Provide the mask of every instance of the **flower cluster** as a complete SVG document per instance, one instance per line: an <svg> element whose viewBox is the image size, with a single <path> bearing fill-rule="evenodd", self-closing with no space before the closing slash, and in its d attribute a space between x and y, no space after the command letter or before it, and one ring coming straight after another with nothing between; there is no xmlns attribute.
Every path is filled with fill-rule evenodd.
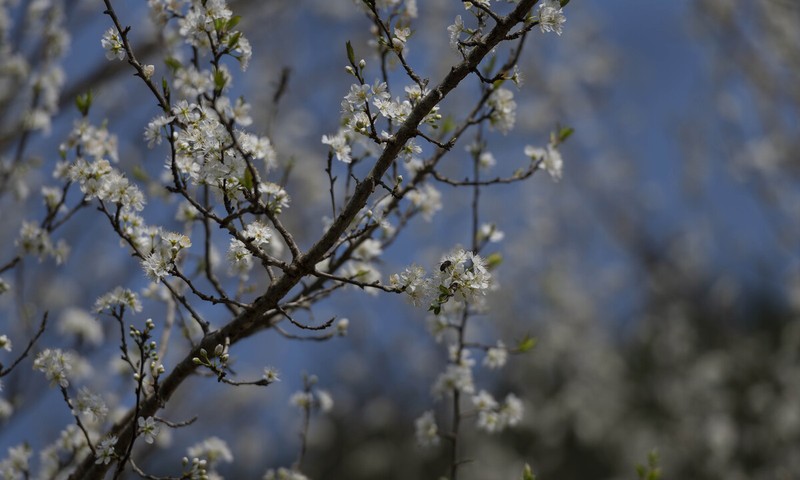
<svg viewBox="0 0 800 480"><path fill-rule="evenodd" d="M126 56L126 52L121 37L115 28L109 27L103 35L101 41L101 45L106 51L105 55L108 60L114 60L115 58L119 60L124 60Z"/></svg>
<svg viewBox="0 0 800 480"><path fill-rule="evenodd" d="M98 395L92 392L86 387L82 387L78 392L74 407L74 413L79 413L84 415L96 422L102 421L108 415L108 408L102 398Z"/></svg>
<svg viewBox="0 0 800 480"><path fill-rule="evenodd" d="M143 309L137 294L131 290L121 287L117 287L110 292L103 295L96 300L94 307L94 311L98 313L108 310L112 311L118 308L128 308L134 312L139 312Z"/></svg>
<svg viewBox="0 0 800 480"><path fill-rule="evenodd" d="M555 32L560 36L562 33L562 26L566 19L559 0L543 0L539 5L539 13L538 17L540 30L545 33L550 32Z"/></svg>
<svg viewBox="0 0 800 480"><path fill-rule="evenodd" d="M4 479L18 479L27 478L29 473L29 460L32 454L31 448L26 444L21 444L13 447L9 447L8 452L8 456L0 462L0 476Z"/></svg>
<svg viewBox="0 0 800 480"><path fill-rule="evenodd" d="M401 289L411 304L415 306L419 306L429 301L431 290L431 280L427 277L424 269L418 265L414 265L405 269L402 273L391 275L389 279L390 283L393 287Z"/></svg>
<svg viewBox="0 0 800 480"><path fill-rule="evenodd" d="M40 261L47 257L53 257L58 265L64 262L69 252L69 248L67 244L63 239L54 244L47 230L31 222L24 221L21 228L19 237L15 243L24 254L37 255Z"/></svg>
<svg viewBox="0 0 800 480"><path fill-rule="evenodd" d="M425 447L435 446L439 444L440 442L439 432L434 413L433 411L427 411L415 420L415 435L418 445Z"/></svg>
<svg viewBox="0 0 800 480"><path fill-rule="evenodd" d="M541 148L528 145L524 150L525 155L529 157L535 162L541 162L541 166L548 172L554 181L558 181L562 178L563 170L563 160L560 152L558 151L555 143L551 141L546 148Z"/></svg>
<svg viewBox="0 0 800 480"><path fill-rule="evenodd" d="M112 435L102 440L96 448L97 456L95 462L97 464L109 464L117 455L115 450L115 446L118 440L116 436Z"/></svg>
<svg viewBox="0 0 800 480"><path fill-rule="evenodd" d="M76 376L82 376L86 371L88 367L82 359L75 352L63 351L60 349L46 349L38 354L35 359L33 365L33 369L44 373L47 379L51 382L51 386L58 385L62 388L68 387L70 383L70 379Z"/></svg>
<svg viewBox="0 0 800 480"><path fill-rule="evenodd" d="M179 256L183 251L191 246L191 240L185 235L173 232L167 232L159 231L154 234L152 230L148 230L147 234L138 238L137 244L139 249L143 252L144 256L141 262L146 275L153 281L159 281L169 275L172 271Z"/></svg>
<svg viewBox="0 0 800 480"><path fill-rule="evenodd" d="M236 112L244 108L223 108L213 105L190 103L182 99L173 109L174 118L181 123L181 128L175 132L174 145L176 152L175 165L178 171L197 185L208 185L218 189L233 199L241 191L250 189L249 168L253 166L252 160L260 160L267 172L275 166L275 153L269 138L256 136L241 130L234 130L235 137L232 137L226 125L228 121L236 119ZM159 116L152 120L145 131L145 137L152 143L159 143L163 130L174 119L170 117ZM239 148L229 148L236 144ZM184 92L190 94L196 92Z"/></svg>
<svg viewBox="0 0 800 480"><path fill-rule="evenodd" d="M66 308L59 317L58 332L66 336L73 335L88 344L98 346L102 344L104 337L102 325L91 315L87 312L81 309L75 308Z"/></svg>
<svg viewBox="0 0 800 480"><path fill-rule="evenodd" d="M224 462L229 463L233 462L234 457L230 449L225 441L215 436L212 436L192 446L187 449L187 455L194 459L201 459L205 461L205 465L207 469L213 470L216 465L220 462Z"/></svg>
<svg viewBox="0 0 800 480"><path fill-rule="evenodd" d="M303 409L318 408L323 412L329 412L333 407L333 400L331 396L326 390L320 389L314 389L310 391L299 391L294 393L290 398L289 403L293 406Z"/></svg>
<svg viewBox="0 0 800 480"><path fill-rule="evenodd" d="M379 138L377 136L377 123L379 116L388 121L400 123L405 121L415 105L430 92L416 84L404 87L405 98L396 97L393 101L385 82L376 81L372 86L363 83L352 84L349 92L342 101L342 128L334 135L323 135L322 143L328 145L339 160L349 164L352 160L353 143L358 141L370 152L371 145L362 141L367 138L377 141L389 138L389 132L381 131ZM415 159L414 155L421 152L420 147L415 147L412 140L405 145L401 155L407 164ZM423 123L436 126L441 119L438 104L423 118ZM372 106L378 113L373 113Z"/></svg>
<svg viewBox="0 0 800 480"><path fill-rule="evenodd" d="M513 129L516 119L516 111L517 105L514 99L514 95L512 91L501 87L495 89L491 94L487 102L488 106L491 108L490 121L490 125L505 135Z"/></svg>
<svg viewBox="0 0 800 480"><path fill-rule="evenodd" d="M280 243L271 241L273 236L271 230L263 223L259 221L255 221L247 226L242 233L242 237L246 240L246 242L236 238L232 238L229 245L227 256L231 273L237 275L242 279L246 279L254 264L254 251L259 255L280 254L282 247Z"/></svg>
<svg viewBox="0 0 800 480"><path fill-rule="evenodd" d="M179 32L188 44L204 53L209 52L213 46L225 46L226 52L234 56L240 63L243 70L246 68L252 55L252 49L248 40L235 28L238 23L238 18L234 16L224 0L192 0L188 10L185 14L179 16ZM156 1L151 1L151 6L157 13L164 12L179 14L178 9L174 7L174 3L166 0Z"/></svg>
<svg viewBox="0 0 800 480"><path fill-rule="evenodd" d="M508 427L512 427L518 425L522 419L523 411L522 401L513 394L508 394L503 403L499 404L487 391L481 390L478 394L472 397L472 404L478 411L477 427L490 433L496 433L501 431Z"/></svg>

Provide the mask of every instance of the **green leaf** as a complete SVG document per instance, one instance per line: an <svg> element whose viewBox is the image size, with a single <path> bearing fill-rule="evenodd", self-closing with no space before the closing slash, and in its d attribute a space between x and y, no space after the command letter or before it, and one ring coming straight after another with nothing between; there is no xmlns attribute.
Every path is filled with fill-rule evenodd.
<svg viewBox="0 0 800 480"><path fill-rule="evenodd" d="M538 341L535 337L533 337L528 334L526 334L518 343L516 348L519 353L525 353L533 349L536 345Z"/></svg>
<svg viewBox="0 0 800 480"><path fill-rule="evenodd" d="M245 172L244 177L242 181L242 185L249 191L253 189L253 187L254 179L250 169L249 168L245 168Z"/></svg>
<svg viewBox="0 0 800 480"><path fill-rule="evenodd" d="M242 33L241 32L237 32L232 35L228 38L227 45L229 49L235 49L238 44L239 40L242 35Z"/></svg>
<svg viewBox="0 0 800 480"><path fill-rule="evenodd" d="M81 114L85 117L87 116L92 103L92 91L87 91L86 93L80 94L75 99L76 106Z"/></svg>
<svg viewBox="0 0 800 480"><path fill-rule="evenodd" d="M522 480L535 480L536 477L535 477L529 464L526 463L523 469Z"/></svg>
<svg viewBox="0 0 800 480"><path fill-rule="evenodd" d="M221 69L215 69L213 74L214 78L214 83L216 90L221 91L225 87L226 81L225 75Z"/></svg>
<svg viewBox="0 0 800 480"><path fill-rule="evenodd" d="M454 130L456 126L456 123L454 119L451 115L447 115L443 120L441 124L441 134L446 135Z"/></svg>
<svg viewBox="0 0 800 480"><path fill-rule="evenodd" d="M486 257L486 265L489 270L491 270L495 268L501 264L503 260L503 255L499 252L494 252Z"/></svg>
<svg viewBox="0 0 800 480"><path fill-rule="evenodd" d="M225 19L221 18L217 18L214 22L215 31L219 32L223 31L227 21Z"/></svg>
<svg viewBox="0 0 800 480"><path fill-rule="evenodd" d="M355 66L355 56L354 51L350 42L351 41L347 41L346 44L347 56L350 63Z"/></svg>
<svg viewBox="0 0 800 480"><path fill-rule="evenodd" d="M173 72L179 70L182 66L182 64L176 58L172 57L168 57L164 59L165 63Z"/></svg>
<svg viewBox="0 0 800 480"><path fill-rule="evenodd" d="M659 458L657 450L653 449L648 454L648 462L647 466L640 464L636 464L636 471L640 480L661 480L661 470L659 466Z"/></svg>
<svg viewBox="0 0 800 480"><path fill-rule="evenodd" d="M636 470L638 478L644 480L647 474L646 467L644 467L644 465L639 464L636 466Z"/></svg>
<svg viewBox="0 0 800 480"><path fill-rule="evenodd" d="M229 31L236 27L239 23L241 19L241 16L237 15L233 16L227 21L226 26L227 30Z"/></svg>
<svg viewBox="0 0 800 480"><path fill-rule="evenodd" d="M574 128L568 127L561 127L558 134L558 139L559 143L566 141L574 132Z"/></svg>
<svg viewBox="0 0 800 480"><path fill-rule="evenodd" d="M131 174L133 178L141 182L145 182L149 180L149 176L142 166L137 164L133 168Z"/></svg>

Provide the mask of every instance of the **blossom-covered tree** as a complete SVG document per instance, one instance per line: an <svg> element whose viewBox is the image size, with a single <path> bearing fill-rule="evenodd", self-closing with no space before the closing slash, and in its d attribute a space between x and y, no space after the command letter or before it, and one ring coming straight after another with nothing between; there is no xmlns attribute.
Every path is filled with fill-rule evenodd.
<svg viewBox="0 0 800 480"><path fill-rule="evenodd" d="M348 7L362 13L367 34L341 44L339 63L352 82L341 103L324 109L338 126L322 136L315 160L302 164L326 176L328 213L315 236L293 226L313 212L301 189L292 189L296 164L253 117L253 107L236 85L258 53L233 5L221 0L149 0L147 22L112 0L87 11L106 22L94 55L117 63L138 81L125 86L150 98L144 123L130 118L94 118L104 84L70 95L63 92L65 79L80 74L61 62L70 42L66 15L76 2L50 0L2 5L3 111L15 113L3 128L0 192L6 205L23 213L3 219L7 229L16 221L18 234L1 265L3 295L15 297L17 309L2 338L2 348L18 355L0 375L17 375L27 365L42 374L73 420L31 463L32 449L22 442L2 464L4 476L48 478L162 477L219 478L219 466L235 459L227 443L215 435L199 440L165 472L145 470L145 458L173 430L214 427L214 418L190 419L191 411L170 410L175 395L195 375L207 376L233 389L268 387L279 381L278 368L267 366L256 379L240 373L237 353L243 340L273 332L288 340L331 340L347 334L350 321L340 312L322 323L313 317L318 305L354 287L366 294L404 296L429 319L434 336L448 354L431 389L437 403L414 423L420 444L445 444L446 477L457 479L467 458L462 423L472 419L478 428L494 434L521 422L523 402L511 392L500 401L474 378L478 358L489 372L505 366L509 354L530 350L530 337L513 342L484 339L473 326L475 318L490 316L486 303L501 254L484 250L504 236L496 224L482 221L480 194L490 186L522 182L543 169L556 181L563 176L559 147L573 132L553 119L550 137L503 160L516 167L495 175L491 141L513 130L517 113L514 90L522 84L517 62L530 37L563 32L567 0L464 1L453 24L424 27L449 39L452 60L446 73L428 72L412 54L418 23L426 8L413 1L362 0ZM27 268L87 274L71 259L72 225L118 241L125 272L136 266L141 275L107 287L89 306L80 291L71 309L61 309L54 336L46 301L25 286ZM441 185L469 190L471 233L456 244L438 246L440 259L423 267L424 258L407 257L407 268L387 274L379 270L385 253L417 219L431 222L446 202ZM335 402L318 377L306 374L302 389L290 397L302 417L300 452L292 466L266 470L264 478L304 478L310 420L314 411L330 412ZM146 159L141 165L120 147L120 128L142 130ZM57 149L42 154L57 161L33 162L30 143L43 132L62 136ZM61 97L72 96L77 107L70 131L60 132L57 114ZM276 108L293 80L284 69L272 97L273 123L282 120ZM13 418L26 401L24 396L3 402L3 416ZM26 210L37 184L43 208ZM457 90L469 107L444 103ZM140 31L159 39L139 42Z"/></svg>

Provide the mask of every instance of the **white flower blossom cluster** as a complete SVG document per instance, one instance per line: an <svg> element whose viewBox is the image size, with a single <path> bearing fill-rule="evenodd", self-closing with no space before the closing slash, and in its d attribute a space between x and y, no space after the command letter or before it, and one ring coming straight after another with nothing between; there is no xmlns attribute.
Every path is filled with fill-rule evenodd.
<svg viewBox="0 0 800 480"><path fill-rule="evenodd" d="M86 416L95 422L99 422L105 419L108 413L108 408L106 404L100 396L92 392L86 387L82 387L78 392L76 400L74 404L74 409L75 413L79 413Z"/></svg>
<svg viewBox="0 0 800 480"><path fill-rule="evenodd" d="M21 228L19 237L15 243L24 254L34 255L38 257L40 261L47 257L51 257L55 259L56 263L60 264L64 262L69 253L69 247L63 239L54 244L47 231L39 226L31 222L24 221Z"/></svg>
<svg viewBox="0 0 800 480"><path fill-rule="evenodd" d="M428 303L434 313L440 313L442 306L452 298L460 301L473 302L478 301L490 287L491 281L491 274L488 270L482 257L464 249L456 249L454 252L443 257L433 277L428 277L423 268L415 265L407 268L401 273L391 275L389 281L392 286L402 290L406 295L410 302L416 306Z"/></svg>
<svg viewBox="0 0 800 480"><path fill-rule="evenodd" d="M72 307L64 310L59 318L58 329L59 333L66 336L74 336L91 345L98 346L103 343L104 335L102 325L91 315L87 312L81 309Z"/></svg>
<svg viewBox="0 0 800 480"><path fill-rule="evenodd" d="M70 36L65 28L66 20L64 0L39 0L35 2L0 1L0 87L0 103L5 113L14 113L4 116L2 130L6 141L12 139L8 135L18 131L22 136L37 131L50 134L52 120L58 111L62 90L66 77L60 63L70 44ZM29 174L34 164L27 160L33 160L22 148L16 162L11 155L0 154L0 183L18 199L25 199L30 193ZM24 27L15 23L25 18Z"/></svg>
<svg viewBox="0 0 800 480"><path fill-rule="evenodd" d="M541 161L541 166L546 170L553 180L557 182L562 178L563 172L563 159L554 142L550 142L545 149L528 145L524 150L525 155L529 157L536 162Z"/></svg>
<svg viewBox="0 0 800 480"><path fill-rule="evenodd" d="M481 257L463 249L457 249L452 253L444 256L435 275L429 277L421 267L414 265L390 277L391 285L403 291L413 305L430 304L429 310L435 314L429 318L429 330L438 343L443 341L447 332L459 328L468 304L480 304L484 294L491 284L491 275ZM437 378L430 391L436 399L459 392L471 396L473 405L477 410L476 421L478 428L493 433L518 424L521 420L523 410L521 401L510 393L501 405L485 389L476 394L473 370L476 363L471 350L460 341L448 345L449 361L445 369ZM422 446L436 446L441 440L434 412L429 410L415 421L417 443ZM499 341L493 346L480 346L485 352L482 365L492 371L501 368L506 364L509 352L503 341ZM494 224L486 224L478 231L484 240L489 241L497 230ZM493 241L498 241L503 238L500 233Z"/></svg>
<svg viewBox="0 0 800 480"><path fill-rule="evenodd" d="M113 59L124 60L126 57L126 52L123 44L122 39L117 31L114 27L109 27L103 35L101 41L101 45L106 51L105 55L108 60L115 60Z"/></svg>
<svg viewBox="0 0 800 480"><path fill-rule="evenodd" d="M71 379L83 377L88 373L90 366L77 353L70 351L63 351L60 349L46 349L38 354L35 359L33 365L33 369L44 373L47 379L51 382L51 386L57 385L62 388L69 387Z"/></svg>
<svg viewBox="0 0 800 480"><path fill-rule="evenodd" d="M236 238L232 238L229 245L227 256L231 274L237 275L243 279L247 279L248 275L254 264L254 256L250 249L267 254L280 254L282 247L280 243L272 241L273 234L269 228L262 222L256 221L247 226L241 235L248 241L248 244Z"/></svg>
<svg viewBox="0 0 800 480"><path fill-rule="evenodd" d="M376 81L373 85L363 84L352 84L349 92L342 101L342 128L334 135L323 135L321 143L330 146L337 159L345 163L351 163L353 144L357 141L370 152L372 145L364 142L364 138L371 138L377 133L379 116L390 121L401 123L405 121L415 105L430 92L426 89L422 90L418 85L405 86L405 99L396 98L392 100L385 82ZM411 141L404 146L401 156L406 163L414 163L415 155L422 151ZM436 105L423 120L425 124L436 125L441 118ZM381 131L380 138L385 139L390 136L387 132ZM370 105L379 112L375 114Z"/></svg>
<svg viewBox="0 0 800 480"><path fill-rule="evenodd" d="M415 435L418 445L424 447L430 447L438 445L440 442L439 431L433 411L425 411L420 417L415 420Z"/></svg>
<svg viewBox="0 0 800 480"><path fill-rule="evenodd" d="M517 105L514 99L514 95L512 91L505 88L499 87L494 90L487 101L488 106L491 108L490 121L490 125L502 133L507 134L513 129L516 119L516 113Z"/></svg>
<svg viewBox="0 0 800 480"><path fill-rule="evenodd" d="M29 470L29 460L33 453L31 447L25 444L21 444L13 447L9 447L7 457L0 461L0 478L7 479L20 479L27 478Z"/></svg>
<svg viewBox="0 0 800 480"><path fill-rule="evenodd" d="M159 281L171 274L173 268L181 252L190 247L191 247L191 240L185 235L174 232L153 231L149 228L147 235L139 237L137 243L144 256L141 263L146 275L154 282Z"/></svg>
<svg viewBox="0 0 800 480"><path fill-rule="evenodd" d="M472 404L478 411L477 427L489 433L497 433L507 428L518 425L522 419L523 413L523 408L521 400L512 394L508 394L503 403L499 404L487 391L481 390L478 394L472 397Z"/></svg>
<svg viewBox="0 0 800 480"><path fill-rule="evenodd" d="M97 456L95 462L97 464L108 464L116 457L115 446L118 440L116 436L112 435L105 438L96 447Z"/></svg>
<svg viewBox="0 0 800 480"><path fill-rule="evenodd" d="M176 134L175 143L177 154L176 163L180 172L189 177L195 185L208 185L219 189L233 198L241 188L247 188L246 182L247 160L242 153L255 160L261 160L268 171L275 163L275 154L269 139L265 137L257 137L243 131L237 131L236 140L241 149L225 147L233 142L225 124L225 118L235 118L231 115L220 116L215 109L193 103L188 104L183 101L172 109L183 126ZM167 119L157 117L147 129L151 132L161 127ZM146 135L155 139L155 134L151 133Z"/></svg>
<svg viewBox="0 0 800 480"><path fill-rule="evenodd" d="M192 446L187 449L187 456L197 460L201 460L205 462L206 469L213 471L215 466L221 462L229 463L233 462L234 457L229 447L225 441L216 436L212 436Z"/></svg>
<svg viewBox="0 0 800 480"><path fill-rule="evenodd" d="M554 32L561 36L563 28L562 25L566 22L566 18L564 14L559 0L543 0L539 5L539 13L538 17L540 30L544 33L550 32Z"/></svg>
<svg viewBox="0 0 800 480"><path fill-rule="evenodd" d="M143 309L137 294L131 290L121 287L117 287L110 292L103 295L96 300L94 307L94 311L98 313L108 310L112 310L116 308L128 308L134 312L139 312Z"/></svg>
<svg viewBox="0 0 800 480"><path fill-rule="evenodd" d="M470 394L474 392L474 383L472 371L472 367L475 361L467 357L468 351L464 349L461 363L449 364L444 372L440 374L432 388L432 393L437 399L446 394L452 394L455 390L466 394Z"/></svg>
<svg viewBox="0 0 800 480"><path fill-rule="evenodd" d="M316 407L326 413L332 410L333 406L333 399L328 391L321 389L314 389L311 391L296 391L290 398L289 404L302 409L306 409Z"/></svg>

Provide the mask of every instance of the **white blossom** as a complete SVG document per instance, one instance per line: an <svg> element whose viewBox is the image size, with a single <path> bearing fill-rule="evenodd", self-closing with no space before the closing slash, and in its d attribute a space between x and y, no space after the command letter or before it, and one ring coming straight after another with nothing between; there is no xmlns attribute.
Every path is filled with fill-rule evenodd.
<svg viewBox="0 0 800 480"><path fill-rule="evenodd" d="M112 60L116 58L120 60L124 60L126 56L126 53L120 36L114 27L110 27L105 32L101 40L101 45L106 51L105 55L108 60Z"/></svg>
<svg viewBox="0 0 800 480"><path fill-rule="evenodd" d="M559 0L543 0L539 5L539 27L541 31L545 33L550 32L554 32L561 36L562 32L562 24L565 23L566 19Z"/></svg>
<svg viewBox="0 0 800 480"><path fill-rule="evenodd" d="M514 126L516 118L516 111L517 105L514 100L514 96L512 91L501 87L494 90L487 101L488 106L491 108L490 125L500 131L501 133L506 134L512 130Z"/></svg>
<svg viewBox="0 0 800 480"><path fill-rule="evenodd" d="M276 368L272 367L266 367L263 374L262 378L269 383L272 383L280 381L280 376L279 372Z"/></svg>
<svg viewBox="0 0 800 480"><path fill-rule="evenodd" d="M342 132L340 132L336 135L332 136L322 135L322 143L330 146L336 156L336 158L344 163L351 163L352 159L350 156L351 148Z"/></svg>
<svg viewBox="0 0 800 480"><path fill-rule="evenodd" d="M483 360L483 365L491 369L497 369L503 367L507 361L508 351L502 341L498 341L497 346L488 349Z"/></svg>
<svg viewBox="0 0 800 480"><path fill-rule="evenodd" d="M415 420L415 435L418 445L425 447L434 446L438 445L440 442L440 438L438 434L438 428L433 411L426 411L425 413Z"/></svg>
<svg viewBox="0 0 800 480"><path fill-rule="evenodd" d="M331 411L333 407L333 399L329 392L322 389L318 389L315 393L317 405L318 405L321 411L326 413Z"/></svg>
<svg viewBox="0 0 800 480"><path fill-rule="evenodd" d="M439 290L443 289L468 301L474 301L476 297L484 295L489 288L491 280L491 275L486 268L484 260L479 256L463 249L459 249L454 252L443 257L437 273L438 277L435 282L439 286Z"/></svg>
<svg viewBox="0 0 800 480"><path fill-rule="evenodd" d="M554 181L558 181L562 178L563 168L563 160L561 154L552 143L549 143L545 149L534 147L529 145L525 147L524 151L525 155L529 157L533 160L542 162L542 166L548 173Z"/></svg>
<svg viewBox="0 0 800 480"><path fill-rule="evenodd" d="M69 386L69 377L73 369L75 361L75 354L57 349L46 349L38 354L35 359L33 365L33 369L45 373L47 379L54 385L58 384L62 388Z"/></svg>
<svg viewBox="0 0 800 480"><path fill-rule="evenodd" d="M94 311L98 313L108 309L112 309L118 307L123 307L128 308L135 312L139 312L142 310L142 306L137 294L131 290L121 287L116 287L115 289L97 299L94 306Z"/></svg>
<svg viewBox="0 0 800 480"><path fill-rule="evenodd" d="M22 444L8 448L8 456L0 462L0 478L7 480L20 480L29 478L29 460L33 452L31 448L26 444Z"/></svg>
<svg viewBox="0 0 800 480"><path fill-rule="evenodd" d="M451 48L457 49L459 44L458 43L461 33L465 30L463 21L461 15L457 15L453 25L448 26L447 31L448 31L450 40L449 41Z"/></svg>
<svg viewBox="0 0 800 480"><path fill-rule="evenodd" d="M153 444L160 431L160 425L152 416L145 418L140 416L137 421L139 429L139 433L143 435L145 442L149 444Z"/></svg>
<svg viewBox="0 0 800 480"><path fill-rule="evenodd" d="M115 457L116 453L114 448L117 442L117 437L112 435L112 436L106 438L96 447L97 457L95 461L96 464L108 464Z"/></svg>
<svg viewBox="0 0 800 480"><path fill-rule="evenodd" d="M12 350L12 342L8 337L7 335L0 335L0 349L6 350L7 352L11 352Z"/></svg>
<svg viewBox="0 0 800 480"><path fill-rule="evenodd" d="M209 467L213 468L217 463L222 462L230 463L233 462L233 455L225 441L215 436L212 436L199 443L192 446L187 449L188 456L195 458L202 458L207 460Z"/></svg>
<svg viewBox="0 0 800 480"><path fill-rule="evenodd" d="M425 270L421 267L417 265L412 265L399 274L394 274L390 276L389 281L391 286L402 289L407 298L414 306L418 306L427 302L431 294L430 278L427 278Z"/></svg>
<svg viewBox="0 0 800 480"><path fill-rule="evenodd" d="M436 188L429 184L425 184L421 187L417 187L406 194L406 198L408 198L414 206L418 208L426 221L431 221L435 213L442 209L441 194Z"/></svg>
<svg viewBox="0 0 800 480"><path fill-rule="evenodd" d="M94 421L102 421L108 415L108 409L102 398L98 395L93 393L86 387L82 387L78 392L75 403L74 408L77 412L88 416Z"/></svg>
<svg viewBox="0 0 800 480"><path fill-rule="evenodd" d="M303 391L298 391L291 396L289 401L290 405L303 409L308 408L313 404L313 396L311 393Z"/></svg>
<svg viewBox="0 0 800 480"><path fill-rule="evenodd" d="M449 364L444 372L439 375L432 389L433 397L440 398L446 394L451 394L456 390L470 395L474 390L472 371L469 366L465 366L453 364Z"/></svg>

